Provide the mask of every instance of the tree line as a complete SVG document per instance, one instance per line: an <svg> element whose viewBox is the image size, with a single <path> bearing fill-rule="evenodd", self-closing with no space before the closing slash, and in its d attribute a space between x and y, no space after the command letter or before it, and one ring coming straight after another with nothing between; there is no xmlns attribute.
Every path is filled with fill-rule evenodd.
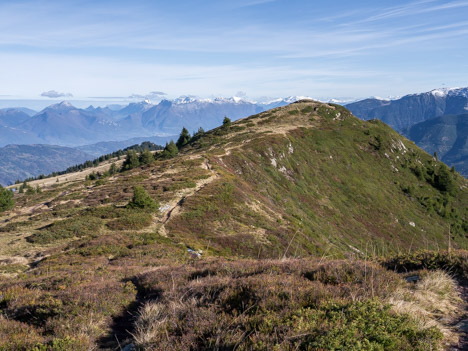
<svg viewBox="0 0 468 351"><path fill-rule="evenodd" d="M115 158L119 159L127 154L130 150L141 153L145 150L154 151L163 149L163 147L155 144L151 142L144 142L140 144L136 144L120 150L110 153L101 156L93 160L88 160L83 163L68 167L65 171L54 172L48 175L42 174L36 177L27 178L22 181L20 180L16 180L15 183L16 184L37 180L51 178L58 176L81 171L90 168L95 167L105 161Z"/></svg>

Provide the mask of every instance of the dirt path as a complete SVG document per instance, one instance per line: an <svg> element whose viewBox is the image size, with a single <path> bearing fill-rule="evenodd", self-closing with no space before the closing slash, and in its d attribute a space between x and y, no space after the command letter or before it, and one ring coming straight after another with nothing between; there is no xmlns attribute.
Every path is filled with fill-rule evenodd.
<svg viewBox="0 0 468 351"><path fill-rule="evenodd" d="M212 168L207 159L199 166L202 168L208 170L212 174L208 178L199 180L194 188L189 188L183 189L175 194L174 198L163 206L162 206L160 210L162 217L158 222L162 224L159 229L159 233L162 235L167 236L165 225L169 220L180 213L183 204L186 198L192 196L198 192L206 186L218 178L219 176Z"/></svg>
<svg viewBox="0 0 468 351"><path fill-rule="evenodd" d="M468 281L466 281L461 284L461 290L460 294L462 298L465 303L465 313L461 320L457 323L456 328L462 335L460 339L459 344L456 350L461 351L468 351Z"/></svg>

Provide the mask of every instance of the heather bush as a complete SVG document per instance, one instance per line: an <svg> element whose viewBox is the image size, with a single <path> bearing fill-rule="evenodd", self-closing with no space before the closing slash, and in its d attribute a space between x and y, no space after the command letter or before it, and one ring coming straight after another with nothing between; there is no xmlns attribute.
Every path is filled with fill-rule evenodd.
<svg viewBox="0 0 468 351"><path fill-rule="evenodd" d="M405 284L398 276L372 263L360 261L331 261L286 260L282 261L255 261L219 262L164 269L142 275L137 283L146 294L157 294L158 298L144 305L135 324L134 341L140 349L163 350L192 350L196 349L249 350L416 350L439 349L443 334L435 327L420 328L408 315L394 313L385 300Z"/></svg>
<svg viewBox="0 0 468 351"><path fill-rule="evenodd" d="M101 219L90 216L77 216L68 219L57 221L42 228L27 238L27 242L38 244L48 244L61 239L68 239L76 237L95 236L101 232L104 223Z"/></svg>
<svg viewBox="0 0 468 351"><path fill-rule="evenodd" d="M382 263L384 267L399 272L409 272L422 269L433 270L443 270L460 278L468 278L468 253L465 251L456 251L452 252L444 251L415 251L417 252L399 254L386 259Z"/></svg>

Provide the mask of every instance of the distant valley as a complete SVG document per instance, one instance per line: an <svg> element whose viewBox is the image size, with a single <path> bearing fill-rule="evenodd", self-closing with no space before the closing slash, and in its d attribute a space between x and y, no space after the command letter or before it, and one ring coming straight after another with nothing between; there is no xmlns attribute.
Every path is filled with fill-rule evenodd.
<svg viewBox="0 0 468 351"><path fill-rule="evenodd" d="M457 170L466 177L468 177L468 113L457 115L447 115L430 119L412 126L403 133L410 139L414 141L419 146L431 154L435 152L440 160L449 165L453 165Z"/></svg>
<svg viewBox="0 0 468 351"><path fill-rule="evenodd" d="M455 88L453 89L437 89L425 93L408 95L395 100L389 100L374 98L367 99L345 105L353 114L364 120L377 119L381 120L416 143L420 147L430 154L436 153L441 160L450 166L454 166L462 175L468 178L468 88Z"/></svg>
<svg viewBox="0 0 468 351"><path fill-rule="evenodd" d="M147 140L162 145L177 137L183 126L193 133L201 127L206 130L210 129L220 124L225 116L234 120L274 108L286 105L299 99L299 97L282 98L262 103L243 100L237 97L229 98L201 99L184 96L174 100L164 100L156 104L146 100L117 108L90 106L84 109L78 108L66 101L49 106L39 112L24 108L0 109L0 153L2 157L0 171L0 184L6 185L20 179L61 170L71 166ZM437 152L439 158L450 166L454 166L463 176L468 177L468 127L467 129L468 87L455 89L439 89L424 93L408 95L395 100L371 98L347 104L346 107L358 117L365 120L380 119L411 140L430 154ZM22 145L42 144L36 149ZM68 150L70 157L64 157L64 150ZM10 144L16 145L3 148Z"/></svg>
<svg viewBox="0 0 468 351"><path fill-rule="evenodd" d="M50 173L63 170L72 165L80 163L95 158L91 155L73 148L49 145L9 145L0 149L0 183L5 185L13 183L17 180L22 180L26 178L33 177L43 174L50 174Z"/></svg>
<svg viewBox="0 0 468 351"><path fill-rule="evenodd" d="M297 101L296 97L275 100L265 103L255 103L236 98L196 99L189 97L182 97L172 101L164 100L156 105L147 100L129 105L119 109L104 108L91 106L85 109L80 109L65 101L48 107L39 112L24 108L10 108L0 110L0 184L7 185L15 181L63 170L68 167L132 145L148 141L161 145L177 137L183 126L193 133L200 128L210 129L220 124L226 115L233 120Z"/></svg>
<svg viewBox="0 0 468 351"><path fill-rule="evenodd" d="M143 137L177 135L184 126L190 131L196 131L200 127L210 129L220 124L226 115L233 120L296 101L295 97L280 99L265 103L257 103L243 100L239 98L196 99L188 97L183 97L172 101L164 100L157 104L153 104L147 100L137 103L132 103L118 110L91 106L85 109L80 109L65 101L48 107L37 113L23 108L12 108L0 110L0 146L11 144L48 144L75 147L97 143L104 141L119 141Z"/></svg>

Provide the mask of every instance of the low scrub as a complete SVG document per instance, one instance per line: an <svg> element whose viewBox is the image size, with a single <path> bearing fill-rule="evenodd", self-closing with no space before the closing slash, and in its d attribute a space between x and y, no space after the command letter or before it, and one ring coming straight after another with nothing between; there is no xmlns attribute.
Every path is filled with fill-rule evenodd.
<svg viewBox="0 0 468 351"><path fill-rule="evenodd" d="M61 239L68 239L76 237L95 236L101 232L104 222L98 218L90 216L77 216L72 218L58 221L42 228L38 231L27 238L28 242L36 244L48 244Z"/></svg>
<svg viewBox="0 0 468 351"><path fill-rule="evenodd" d="M183 350L206 349L233 350L417 350L440 349L443 335L436 326L422 327L405 313L395 313L388 299L406 286L401 277L374 264L361 261L336 261L284 260L280 261L253 261L221 262L158 270L141 276L138 285L146 294L160 296L142 307L135 325L134 342L140 349L163 350Z"/></svg>
<svg viewBox="0 0 468 351"><path fill-rule="evenodd" d="M457 251L453 252L443 251L416 251L418 252L397 255L383 261L384 266L392 270L399 272L409 272L423 269L430 270L443 270L455 276L455 277L468 279L468 251Z"/></svg>
<svg viewBox="0 0 468 351"><path fill-rule="evenodd" d="M438 321L442 318L446 319L455 319L460 308L462 302L456 290L457 285L454 279L445 272L438 270L433 271L424 271L419 273L421 279L414 284L409 288L401 289L397 289L388 300L394 312L399 313L407 313L414 322L418 325L418 329L422 330L435 327L444 333L445 339L455 343L458 341L456 336L445 326Z"/></svg>
<svg viewBox="0 0 468 351"><path fill-rule="evenodd" d="M147 211L135 209L126 209L125 211L120 213L119 217L107 223L107 227L112 230L139 230L151 225L153 219L153 215Z"/></svg>

